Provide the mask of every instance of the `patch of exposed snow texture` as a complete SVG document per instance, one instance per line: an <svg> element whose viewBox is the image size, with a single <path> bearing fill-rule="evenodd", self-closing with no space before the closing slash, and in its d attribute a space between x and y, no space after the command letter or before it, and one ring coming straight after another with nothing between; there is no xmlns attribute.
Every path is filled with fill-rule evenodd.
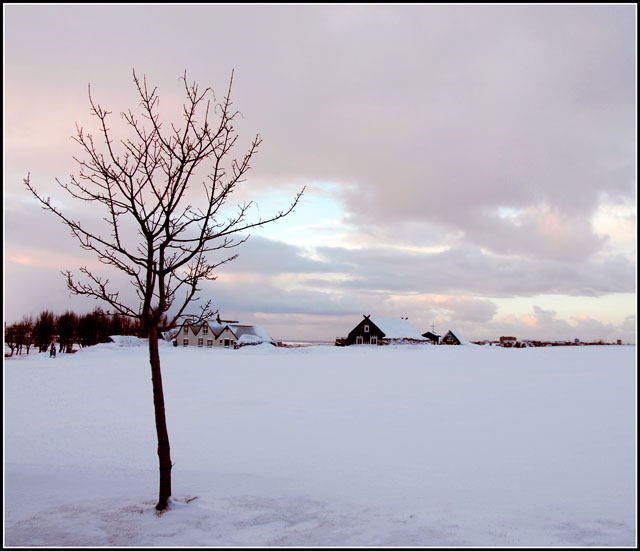
<svg viewBox="0 0 640 551"><path fill-rule="evenodd" d="M274 342L266 331L262 327L256 326L235 325L231 327L238 338L238 343L240 344L269 342L270 343Z"/></svg>
<svg viewBox="0 0 640 551"><path fill-rule="evenodd" d="M119 546L156 547L636 547L636 347L627 346L524 348L440 346L280 348L265 344L232 350L172 347L168 342L160 347L168 428L172 451L173 497L170 509L158 517L154 510L158 487L158 458L147 347L107 343L50 358L46 352L4 359L4 546L87 547Z"/></svg>
<svg viewBox="0 0 640 551"><path fill-rule="evenodd" d="M392 339L410 339L422 341L428 340L422 336L418 330L410 324L408 320L391 318L369 318L385 335L385 338Z"/></svg>
<svg viewBox="0 0 640 551"><path fill-rule="evenodd" d="M113 342L116 345L120 347L129 347L148 346L148 340L134 336L114 335L109 337Z"/></svg>

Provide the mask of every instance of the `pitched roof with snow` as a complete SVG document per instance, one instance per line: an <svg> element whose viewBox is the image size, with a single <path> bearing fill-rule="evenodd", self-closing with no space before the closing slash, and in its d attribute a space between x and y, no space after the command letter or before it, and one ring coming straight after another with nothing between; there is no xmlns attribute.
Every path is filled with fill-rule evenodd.
<svg viewBox="0 0 640 551"><path fill-rule="evenodd" d="M386 336L383 338L394 339L411 339L423 341L427 339L420 334L418 330L413 327L406 319L384 318L369 318L371 322L375 324Z"/></svg>
<svg viewBox="0 0 640 551"><path fill-rule="evenodd" d="M178 331L185 326L191 329L192 333L197 336L205 325L209 327L215 337L219 337L225 329L229 329L236 337L240 343L260 343L264 342L275 343L266 330L262 327L242 324L235 322L225 322L225 320L206 321L202 323L193 325L186 319L181 326L176 330ZM172 338L177 337L177 333L172 334Z"/></svg>
<svg viewBox="0 0 640 551"><path fill-rule="evenodd" d="M230 327L238 337L238 341L240 344L249 343L260 343L265 342L270 343L274 342L266 330L259 326L241 325L232 325Z"/></svg>
<svg viewBox="0 0 640 551"><path fill-rule="evenodd" d="M471 345L474 343L472 343L461 336L460 332L456 330L449 330L449 334L450 333L459 341L461 345Z"/></svg>

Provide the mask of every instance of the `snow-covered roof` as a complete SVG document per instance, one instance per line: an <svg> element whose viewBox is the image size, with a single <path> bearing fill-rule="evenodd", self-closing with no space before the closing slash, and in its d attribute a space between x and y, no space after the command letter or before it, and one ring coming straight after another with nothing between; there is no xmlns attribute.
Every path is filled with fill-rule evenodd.
<svg viewBox="0 0 640 551"><path fill-rule="evenodd" d="M205 323L217 338L227 328L238 338L238 342L250 342L254 343L265 342L275 342L264 328L257 326L248 325L235 322L226 323L223 319L220 323L216 321L207 321L193 325L186 319L181 327L188 326L194 334L198 334ZM171 334L171 338L177 337L177 333Z"/></svg>
<svg viewBox="0 0 640 551"><path fill-rule="evenodd" d="M110 335L109 337L113 343L115 343L119 347L124 347L147 346L148 344L148 340L134 336L126 335Z"/></svg>
<svg viewBox="0 0 640 551"><path fill-rule="evenodd" d="M238 338L238 344L249 343L274 342L266 330L259 326L239 325L230 325L230 327L234 332Z"/></svg>
<svg viewBox="0 0 640 551"><path fill-rule="evenodd" d="M219 324L215 323L213 324L209 324L216 338L222 335L222 333L228 328L235 337L238 337L236 330L234 325L228 324Z"/></svg>
<svg viewBox="0 0 640 551"><path fill-rule="evenodd" d="M406 319L398 318L372 318L369 320L373 323L385 334L385 338L394 339L405 339L428 340L420 334L418 330L413 327Z"/></svg>

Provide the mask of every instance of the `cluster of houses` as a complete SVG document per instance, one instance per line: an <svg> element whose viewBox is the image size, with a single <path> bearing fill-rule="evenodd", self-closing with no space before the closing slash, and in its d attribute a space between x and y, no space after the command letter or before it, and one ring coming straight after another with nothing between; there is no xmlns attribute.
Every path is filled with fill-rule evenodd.
<svg viewBox="0 0 640 551"><path fill-rule="evenodd" d="M520 348L524 347L541 346L600 344L605 343L582 343L576 339L574 342L559 342L521 341L511 336L502 336L499 341L485 341L472 343L465 339L458 331L450 330L442 336L436 334L432 331L421 333L404 318L381 318L363 315L363 319L344 337L338 337L335 342L336 346L364 345L413 344L456 345L481 344ZM272 339L264 328L253 325L243 324L235 320L222 320L219 316L214 320L200 321L196 323L186 320L176 329L169 334L165 334L166 339L173 342L174 346L210 348L236 348L267 343L275 346L282 345Z"/></svg>
<svg viewBox="0 0 640 551"><path fill-rule="evenodd" d="M163 336L175 346L209 348L239 348L246 346L268 343L276 346L280 344L273 340L265 329L259 326L243 324L235 320L222 320L219 316L213 321L209 320L194 322L185 320L177 329ZM364 315L362 319L346 338L337 338L335 344L339 346L358 345L380 345L404 343L409 344L447 344L452 345L471 344L457 332L450 330L442 337L431 332L421 333L410 324L407 318L373 318L369 315Z"/></svg>
<svg viewBox="0 0 640 551"><path fill-rule="evenodd" d="M554 346L586 346L597 345L599 346L613 344L615 343L605 343L602 339L594 342L584 342L579 339L575 339L571 341L563 340L549 341L525 339L518 339L513 336L502 336L499 341L482 341L477 344L487 344L509 348L549 347ZM622 345L622 340L618 339L615 344L618 345Z"/></svg>
<svg viewBox="0 0 640 551"><path fill-rule="evenodd" d="M166 339L173 342L174 346L212 348L216 347L229 348L236 348L267 343L277 345L264 328L258 326L243 324L235 320L222 320L219 316L213 321L204 320L196 323L186 320L175 330L169 334L165 335Z"/></svg>
<svg viewBox="0 0 640 551"><path fill-rule="evenodd" d="M456 331L450 329L443 337L430 332L421 333L409 323L407 318L373 318L369 315L363 315L363 319L349 332L346 338L338 337L335 342L336 346L363 345L380 345L404 343L411 344L433 344L452 345L471 344Z"/></svg>
<svg viewBox="0 0 640 551"><path fill-rule="evenodd" d="M595 342L582 342L578 339L571 341L554 341L520 340L513 336L502 336L499 341L477 341L471 342L467 340L457 330L449 330L442 337L430 331L421 333L409 323L407 318L394 319L386 318L373 318L369 315L364 315L362 320L353 328L345 338L340 337L334 342L337 346L360 345L380 345L402 343L452 345L482 345L499 346L507 348L520 348L550 346L575 346L602 345L606 344L602 340ZM622 341L618 339L616 344L621 345Z"/></svg>

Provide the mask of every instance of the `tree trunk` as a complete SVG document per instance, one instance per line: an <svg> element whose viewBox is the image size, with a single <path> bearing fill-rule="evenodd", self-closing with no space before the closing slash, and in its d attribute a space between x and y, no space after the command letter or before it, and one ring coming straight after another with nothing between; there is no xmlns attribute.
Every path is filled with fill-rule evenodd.
<svg viewBox="0 0 640 551"><path fill-rule="evenodd" d="M150 360L152 375L155 417L158 445L157 451L159 459L159 472L160 476L159 495L159 499L155 510L162 511L168 507L168 501L171 495L171 473L172 465L170 455L170 449L168 433L166 423L164 400L160 361L158 346L158 337L156 327L151 327L148 336Z"/></svg>

